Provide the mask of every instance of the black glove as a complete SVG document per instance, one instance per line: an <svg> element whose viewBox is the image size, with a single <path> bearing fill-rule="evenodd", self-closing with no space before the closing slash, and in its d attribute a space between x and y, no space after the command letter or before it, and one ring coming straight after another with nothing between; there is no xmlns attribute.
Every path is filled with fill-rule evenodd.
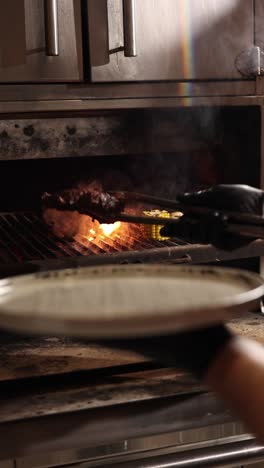
<svg viewBox="0 0 264 468"><path fill-rule="evenodd" d="M214 210L211 215L200 215L186 214L179 220L177 224L172 223L168 223L160 232L162 236L179 237L189 242L200 243L211 243L217 247L229 250L240 247L248 243L253 238L242 238L237 235L226 233L226 227L228 223L228 216L222 214L218 211L232 211L241 212L259 215L263 215L264 197L264 193L262 190L243 185L219 185L209 189L197 192L182 194L178 196L179 201L188 205L204 207Z"/></svg>
<svg viewBox="0 0 264 468"><path fill-rule="evenodd" d="M199 379L204 377L208 369L218 355L227 343L231 340L232 336L228 329L223 325L216 325L210 327L166 336L156 337L108 341L104 344L115 348L136 351L164 366L175 367L189 371Z"/></svg>
<svg viewBox="0 0 264 468"><path fill-rule="evenodd" d="M191 193L185 193L178 196L179 201L187 204L211 208L216 210L233 211L249 213L262 216L264 207L264 191L245 185L218 185L208 189Z"/></svg>

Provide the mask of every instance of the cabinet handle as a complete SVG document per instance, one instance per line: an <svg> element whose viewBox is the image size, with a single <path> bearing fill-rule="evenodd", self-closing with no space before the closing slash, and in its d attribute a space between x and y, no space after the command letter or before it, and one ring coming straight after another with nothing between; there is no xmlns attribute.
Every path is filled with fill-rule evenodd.
<svg viewBox="0 0 264 468"><path fill-rule="evenodd" d="M46 56L59 56L59 46L58 23L58 4L57 0L44 0L45 12L45 26L46 48Z"/></svg>
<svg viewBox="0 0 264 468"><path fill-rule="evenodd" d="M135 0L123 0L123 19L124 41L124 55L127 57L137 57L136 38L136 25L135 4Z"/></svg>

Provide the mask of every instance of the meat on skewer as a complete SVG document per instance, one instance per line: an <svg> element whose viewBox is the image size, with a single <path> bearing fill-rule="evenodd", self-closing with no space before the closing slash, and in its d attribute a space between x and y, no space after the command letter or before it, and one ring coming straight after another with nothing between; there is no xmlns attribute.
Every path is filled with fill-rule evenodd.
<svg viewBox="0 0 264 468"><path fill-rule="evenodd" d="M82 186L58 192L52 194L45 192L42 196L43 209L52 208L59 210L76 211L80 213L90 215L96 218L100 221L102 220L106 221L108 216L110 217L120 213L123 211L125 204L125 198L121 197L122 196L117 197L103 191L101 186L102 185L96 182L92 182L92 183Z"/></svg>

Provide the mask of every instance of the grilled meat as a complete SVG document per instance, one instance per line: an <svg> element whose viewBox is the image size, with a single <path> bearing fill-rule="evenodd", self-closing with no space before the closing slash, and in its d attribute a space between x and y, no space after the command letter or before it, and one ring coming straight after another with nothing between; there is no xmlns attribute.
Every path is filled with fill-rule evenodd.
<svg viewBox="0 0 264 468"><path fill-rule="evenodd" d="M122 212L125 204L125 199L121 197L117 197L113 196L108 193L103 191L100 183L95 181L88 184L83 184L75 188L70 189L54 193L55 194L44 193L42 197L43 209L52 208L65 211L77 211L80 213L89 215L101 221L107 222L108 217L110 220L112 216Z"/></svg>

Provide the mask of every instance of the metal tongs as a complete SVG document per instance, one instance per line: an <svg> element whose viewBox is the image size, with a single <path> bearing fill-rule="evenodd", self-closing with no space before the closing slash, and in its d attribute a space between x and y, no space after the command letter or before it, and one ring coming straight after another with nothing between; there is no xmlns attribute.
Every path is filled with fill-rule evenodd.
<svg viewBox="0 0 264 468"><path fill-rule="evenodd" d="M202 216L207 216L214 215L216 212L224 216L227 220L225 232L235 234L245 237L258 238L264 239L264 218L260 216L240 212L216 210L211 208L199 206L190 205L179 202L176 200L171 200L134 192L118 192L114 191L109 193L118 197L119 196L125 197L125 202L131 202L135 201L145 203L165 209L177 210L186 214L194 215L196 218L200 216L202 221ZM132 215L122 212L107 216L107 220L104 222L113 223L117 221L138 224L158 225L175 224L180 223L180 218L172 218Z"/></svg>

